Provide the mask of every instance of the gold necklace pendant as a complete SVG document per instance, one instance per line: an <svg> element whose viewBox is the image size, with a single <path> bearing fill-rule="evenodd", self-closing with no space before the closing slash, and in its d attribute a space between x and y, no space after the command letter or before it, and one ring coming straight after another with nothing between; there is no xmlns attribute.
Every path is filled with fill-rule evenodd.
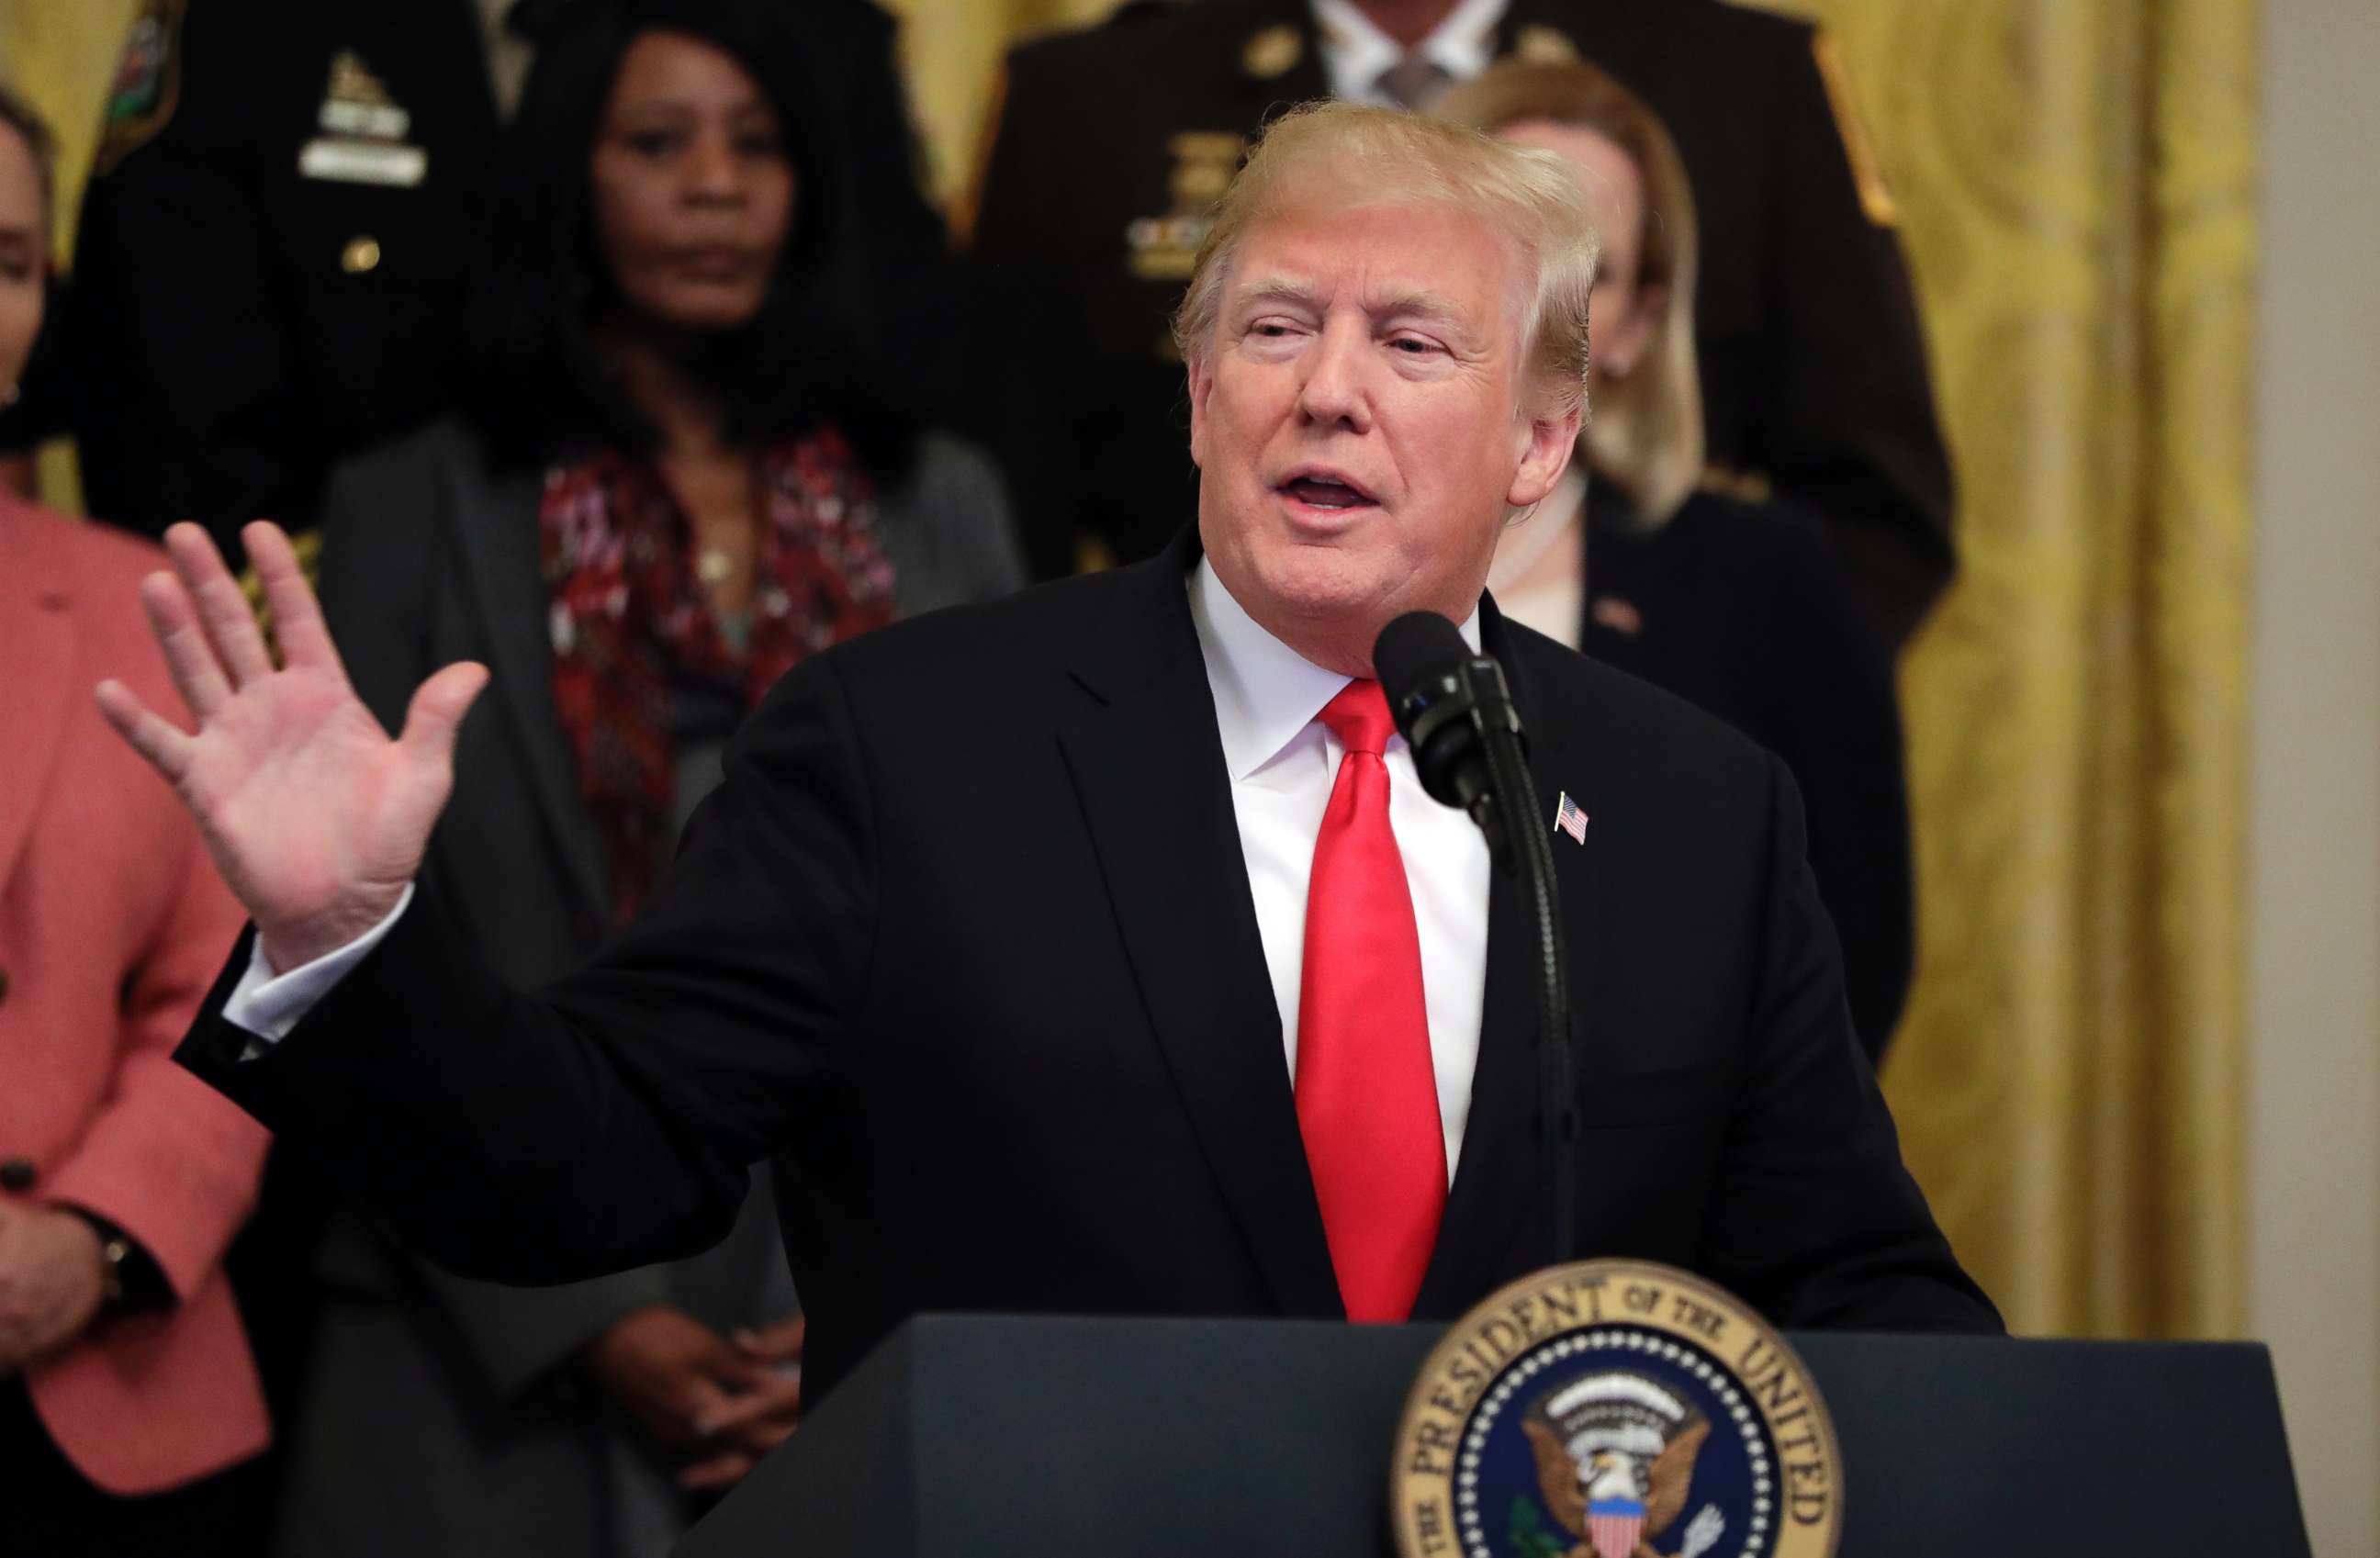
<svg viewBox="0 0 2380 1558"><path fill-rule="evenodd" d="M699 548L696 567L698 578L703 585L715 587L726 582L735 572L735 558L725 550L712 545Z"/></svg>

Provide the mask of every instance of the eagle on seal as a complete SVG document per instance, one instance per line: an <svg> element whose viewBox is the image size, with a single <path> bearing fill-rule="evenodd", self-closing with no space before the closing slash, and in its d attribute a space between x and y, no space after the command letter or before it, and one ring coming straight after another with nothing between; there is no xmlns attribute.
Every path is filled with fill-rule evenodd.
<svg viewBox="0 0 2380 1558"><path fill-rule="evenodd" d="M1546 1504L1562 1528L1581 1541L1568 1558L1668 1558L1650 1544L1674 1524L1685 1507L1697 1457L1711 1428L1701 1410L1643 1375L1613 1371L1574 1381L1546 1394L1527 1411L1523 1426L1532 1447ZM1712 1540L1695 1541L1690 1532L1688 1545L1698 1552Z"/></svg>

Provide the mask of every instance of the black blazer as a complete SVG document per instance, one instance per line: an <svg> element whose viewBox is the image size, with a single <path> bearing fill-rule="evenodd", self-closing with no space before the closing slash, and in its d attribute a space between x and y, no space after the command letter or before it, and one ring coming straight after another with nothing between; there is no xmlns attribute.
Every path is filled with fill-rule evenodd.
<svg viewBox="0 0 2380 1558"><path fill-rule="evenodd" d="M1150 563L895 625L805 662L748 721L678 861L639 920L585 970L529 996L498 983L431 891L288 1037L253 1062L220 1011L249 949L242 943L180 1057L365 1197L407 1238L460 1272L523 1283L566 1280L696 1250L729 1226L752 1161L776 1153L786 1244L810 1319L808 1367L823 1392L904 1317L922 1310L1332 1317L1342 1313L1304 1154L1184 576L1196 552L1190 537ZM1888 1113L1847 1025L1834 940L1803 863L1799 801L1778 761L1690 707L1489 612L1485 643L1510 669L1547 815L1565 790L1592 815L1584 846L1555 839L1581 1012L1578 1248L1694 1267L1789 1325L1995 1330L1998 1317L1957 1264L1900 1161ZM1493 896L1481 1046L1464 1148L1417 1314L1450 1316L1547 1258L1520 897L1503 882Z"/></svg>
<svg viewBox="0 0 2380 1558"><path fill-rule="evenodd" d="M1752 504L1697 491L1659 528L1646 532L1611 482L1591 485L1585 618L1578 639L1581 651L1683 697L1780 756L1794 778L1807 808L1808 854L1828 912L1839 933L1852 1023L1872 1065L1879 1065L1905 1002L1914 962L1912 842L1898 694L1891 655L1811 519L1782 503Z"/></svg>
<svg viewBox="0 0 2380 1558"><path fill-rule="evenodd" d="M1897 642L1923 615L1953 573L1951 471L1937 421L1914 294L1880 186L1862 179L1840 130L1810 25L1719 0L1512 0L1496 30L1497 56L1570 48L1634 87L1672 130L1693 185L1703 238L1694 320L1711 460L1756 474L1827 518ZM1053 343L1083 358L1050 375L1048 395L1067 412L1078 448L1053 469L1019 473L1020 511L1037 522L1036 566L1071 567L1075 531L1094 531L1126 562L1152 554L1195 509L1183 372L1166 328L1186 273L1186 253L1145 243L1155 219L1199 217L1217 191L1206 142L1250 137L1270 114L1330 91L1308 0L1143 0L1095 28L1032 41L1011 53L1000 121L986 161L972 242L978 263L1053 294L1036 312L1029 362L1050 361L1049 317L1076 320L1081 339ZM1102 501L1118 490L1140 496L1131 506Z"/></svg>

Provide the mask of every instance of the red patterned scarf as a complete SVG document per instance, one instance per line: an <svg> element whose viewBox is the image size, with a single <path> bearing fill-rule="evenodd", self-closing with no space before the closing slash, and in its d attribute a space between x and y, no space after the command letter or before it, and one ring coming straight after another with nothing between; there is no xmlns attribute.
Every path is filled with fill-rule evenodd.
<svg viewBox="0 0 2380 1558"><path fill-rule="evenodd" d="M658 469L649 462L608 452L548 472L540 514L550 615L555 707L577 757L581 791L604 847L615 920L625 923L650 890L671 852L676 774L671 708L673 670L740 686L748 710L787 670L809 654L890 622L892 569L876 541L871 485L843 437L827 429L768 447L755 460L756 504L759 516L751 623L740 654L722 633L695 571L691 526Z"/></svg>

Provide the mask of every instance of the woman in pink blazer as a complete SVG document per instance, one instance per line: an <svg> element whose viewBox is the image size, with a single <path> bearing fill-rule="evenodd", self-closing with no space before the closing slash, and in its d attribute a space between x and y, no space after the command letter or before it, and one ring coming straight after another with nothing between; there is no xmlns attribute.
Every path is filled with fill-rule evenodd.
<svg viewBox="0 0 2380 1558"><path fill-rule="evenodd" d="M170 1055L242 922L176 799L108 731L91 697L98 680L120 678L176 707L164 666L144 629L138 586L162 560L147 544L0 498L0 1552L57 1557L227 1551L245 1511L239 1467L266 1446L269 1427L249 1348L220 1262L249 1207L267 1141L262 1129L170 1060ZM47 180L37 122L0 95L0 398L11 397L37 332L46 261Z"/></svg>

